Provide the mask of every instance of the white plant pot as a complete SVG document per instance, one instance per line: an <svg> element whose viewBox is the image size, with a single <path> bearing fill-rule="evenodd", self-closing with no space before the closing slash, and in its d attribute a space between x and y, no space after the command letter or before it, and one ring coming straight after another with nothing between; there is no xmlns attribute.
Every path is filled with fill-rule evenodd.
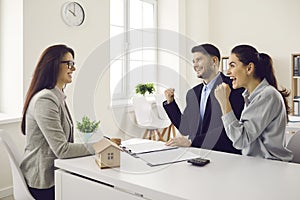
<svg viewBox="0 0 300 200"><path fill-rule="evenodd" d="M88 143L92 136L93 136L94 132L87 133L79 132L81 138L84 143Z"/></svg>

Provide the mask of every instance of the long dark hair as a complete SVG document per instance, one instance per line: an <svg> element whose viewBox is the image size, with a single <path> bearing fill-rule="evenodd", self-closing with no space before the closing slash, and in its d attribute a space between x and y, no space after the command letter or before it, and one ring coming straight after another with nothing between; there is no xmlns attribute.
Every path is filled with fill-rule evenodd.
<svg viewBox="0 0 300 200"><path fill-rule="evenodd" d="M51 46L44 50L44 51L40 57L34 72L29 89L28 89L23 109L22 118L21 129L23 134L26 135L26 112L28 108L30 102L33 96L40 91L44 89L52 89L54 88L56 84L59 71L60 62L63 56L67 53L71 53L74 59L74 53L73 49L70 48L65 45L59 44L61 45L55 45Z"/></svg>
<svg viewBox="0 0 300 200"><path fill-rule="evenodd" d="M279 91L283 98L287 114L287 118L288 120L288 115L290 111L290 108L288 104L288 100L287 98L290 94L290 93L286 88L282 88L282 90L281 91L278 87L277 79L276 79L274 71L272 58L267 54L263 53L259 53L255 48L249 45L240 45L235 47L234 47L231 52L231 53L235 54L244 65L248 65L251 61L253 63L255 67L254 72L254 77L261 80L266 79L270 85L271 85Z"/></svg>

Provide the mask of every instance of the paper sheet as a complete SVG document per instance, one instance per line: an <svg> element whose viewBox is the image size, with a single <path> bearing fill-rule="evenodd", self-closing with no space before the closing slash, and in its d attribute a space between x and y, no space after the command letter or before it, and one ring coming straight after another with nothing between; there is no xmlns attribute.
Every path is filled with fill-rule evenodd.
<svg viewBox="0 0 300 200"><path fill-rule="evenodd" d="M157 166L161 165L168 164L185 161L189 159L191 159L199 157L200 156L190 151L189 148L176 148L178 149L174 149L166 151L153 152L148 154L143 154L139 155L139 158L145 161L150 166Z"/></svg>

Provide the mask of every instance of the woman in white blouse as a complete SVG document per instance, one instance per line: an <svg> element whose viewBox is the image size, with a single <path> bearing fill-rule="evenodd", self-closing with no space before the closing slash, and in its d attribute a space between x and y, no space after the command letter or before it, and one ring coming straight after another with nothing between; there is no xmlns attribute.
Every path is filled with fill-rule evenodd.
<svg viewBox="0 0 300 200"><path fill-rule="evenodd" d="M277 81L274 72L272 60L267 54L259 53L254 47L247 45L240 45L233 48L229 60L229 68L226 74L233 80L232 85L234 89L243 87L245 90L243 94L245 102L245 106L240 119L236 118L233 112L229 101L230 87L224 83L218 86L215 91L215 95L221 107L223 115L222 119L227 135L232 141L235 148L242 150L242 154L245 155L285 161L290 161L293 157L292 153L284 147L285 141L285 129L287 121L287 116L289 109L287 99L289 93L286 89L278 90Z"/></svg>

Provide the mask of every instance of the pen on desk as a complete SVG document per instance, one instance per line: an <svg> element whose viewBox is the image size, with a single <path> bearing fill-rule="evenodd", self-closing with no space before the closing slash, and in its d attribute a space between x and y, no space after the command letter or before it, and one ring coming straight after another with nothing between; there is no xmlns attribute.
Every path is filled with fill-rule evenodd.
<svg viewBox="0 0 300 200"><path fill-rule="evenodd" d="M105 138L109 140L110 140L110 138L106 136L102 136Z"/></svg>
<svg viewBox="0 0 300 200"><path fill-rule="evenodd" d="M124 152L129 153L127 154L133 155L131 150L124 146L120 146Z"/></svg>

